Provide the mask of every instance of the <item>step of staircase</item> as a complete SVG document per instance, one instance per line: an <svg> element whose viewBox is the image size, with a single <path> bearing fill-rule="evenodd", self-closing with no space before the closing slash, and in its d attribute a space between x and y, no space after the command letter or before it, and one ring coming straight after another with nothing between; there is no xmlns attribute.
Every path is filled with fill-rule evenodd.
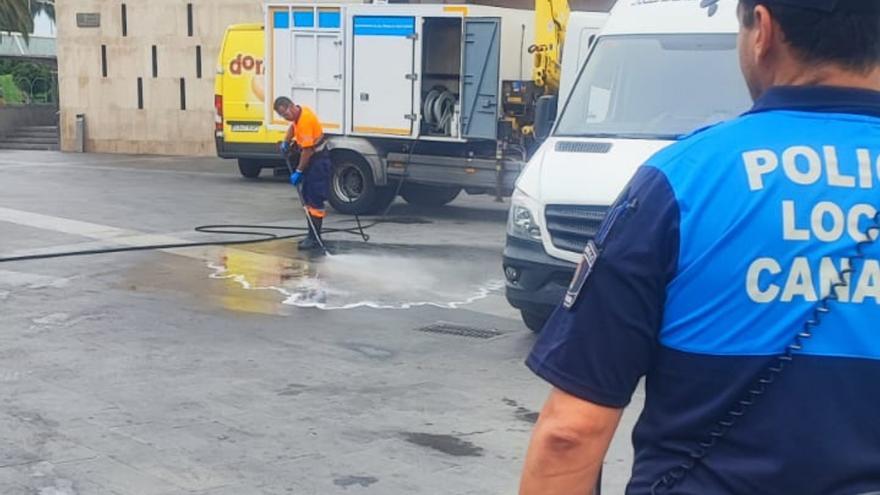
<svg viewBox="0 0 880 495"><path fill-rule="evenodd" d="M0 141L0 150L30 150L51 151L55 151L59 149L58 144L43 144L21 143L9 143Z"/></svg>
<svg viewBox="0 0 880 495"><path fill-rule="evenodd" d="M10 144L14 144L18 143L25 144L57 144L58 140L54 137L31 137L15 136L13 137L8 137L4 139L0 142L4 142Z"/></svg>
<svg viewBox="0 0 880 495"><path fill-rule="evenodd" d="M57 132L51 131L42 131L24 130L20 130L11 133L7 135L7 138L28 137L38 137L57 138Z"/></svg>
<svg viewBox="0 0 880 495"><path fill-rule="evenodd" d="M0 149L39 150L55 150L59 149L58 136L58 126L30 126L20 128L13 131L5 137L0 139Z"/></svg>

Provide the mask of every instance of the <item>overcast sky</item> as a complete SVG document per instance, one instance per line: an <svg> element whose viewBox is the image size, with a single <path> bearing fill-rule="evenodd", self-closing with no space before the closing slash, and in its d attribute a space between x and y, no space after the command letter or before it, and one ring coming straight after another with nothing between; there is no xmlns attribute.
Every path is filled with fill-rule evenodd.
<svg viewBox="0 0 880 495"><path fill-rule="evenodd" d="M47 15L41 12L34 20L34 30L33 34L37 36L49 36L53 37L56 35L55 30L55 25Z"/></svg>

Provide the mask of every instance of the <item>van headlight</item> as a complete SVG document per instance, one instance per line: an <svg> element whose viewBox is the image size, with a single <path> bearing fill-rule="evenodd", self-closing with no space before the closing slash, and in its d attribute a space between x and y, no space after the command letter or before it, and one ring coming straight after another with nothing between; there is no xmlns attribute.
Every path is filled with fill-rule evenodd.
<svg viewBox="0 0 880 495"><path fill-rule="evenodd" d="M516 189L512 197L509 216L507 234L513 237L534 241L541 242L542 238L541 228L536 219L537 217L535 213L540 210L537 202L518 189Z"/></svg>

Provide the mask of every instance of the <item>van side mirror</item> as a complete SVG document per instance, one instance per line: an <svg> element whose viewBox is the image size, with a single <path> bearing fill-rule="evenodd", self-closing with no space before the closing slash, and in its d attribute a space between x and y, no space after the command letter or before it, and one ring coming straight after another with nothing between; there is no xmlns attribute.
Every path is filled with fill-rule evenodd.
<svg viewBox="0 0 880 495"><path fill-rule="evenodd" d="M558 104L558 96L554 95L546 95L538 98L536 106L534 131L535 129L535 136L538 141L542 141L549 136L556 119Z"/></svg>

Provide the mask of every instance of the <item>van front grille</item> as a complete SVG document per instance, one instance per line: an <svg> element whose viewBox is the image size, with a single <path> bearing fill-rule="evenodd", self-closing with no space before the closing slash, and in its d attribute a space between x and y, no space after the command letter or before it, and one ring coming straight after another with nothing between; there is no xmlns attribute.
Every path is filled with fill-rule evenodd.
<svg viewBox="0 0 880 495"><path fill-rule="evenodd" d="M567 251L581 253L585 248L587 243L594 238L608 210L607 206L552 205L551 205L547 205L545 212L546 225L553 244L556 248Z"/></svg>

